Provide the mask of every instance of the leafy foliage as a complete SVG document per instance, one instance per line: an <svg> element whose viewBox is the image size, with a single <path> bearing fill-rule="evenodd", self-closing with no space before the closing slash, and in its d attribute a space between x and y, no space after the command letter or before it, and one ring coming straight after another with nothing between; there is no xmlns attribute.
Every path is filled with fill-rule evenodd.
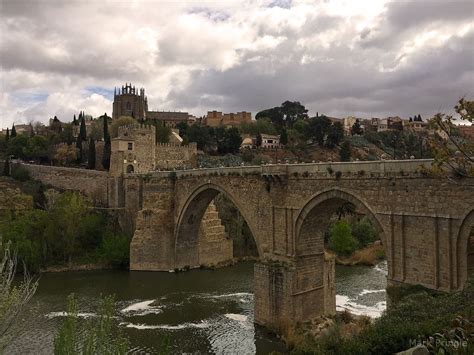
<svg viewBox="0 0 474 355"><path fill-rule="evenodd" d="M338 254L341 255L349 255L353 253L358 247L358 243L356 239L352 236L352 232L350 224L344 220L337 221L331 228L329 243L330 248Z"/></svg>
<svg viewBox="0 0 474 355"><path fill-rule="evenodd" d="M1 250L4 256L0 261L0 353L14 336L17 330L15 326L15 321L23 307L31 298L36 291L38 284L38 279L29 275L26 271L23 274L23 280L20 282L13 282L17 266L17 261L16 254L11 252L10 243L6 243Z"/></svg>
<svg viewBox="0 0 474 355"><path fill-rule="evenodd" d="M86 327L80 324L78 316L78 305L73 293L68 298L67 316L54 340L54 354L58 355L75 354L82 354L87 355L98 354L113 355L126 354L129 347L129 341L120 332L117 325L114 320L115 311L114 307L115 303L114 297L111 296L101 297L97 311L97 317L91 317Z"/></svg>
<svg viewBox="0 0 474 355"><path fill-rule="evenodd" d="M447 167L451 173L458 177L474 176L474 141L460 136L458 127L455 123L453 116L439 113L432 118L430 124L439 129L448 138L445 140L439 139L435 147L435 162L440 167ZM469 122L472 124L474 121L474 102L461 98L455 108L456 113L460 116L461 122Z"/></svg>

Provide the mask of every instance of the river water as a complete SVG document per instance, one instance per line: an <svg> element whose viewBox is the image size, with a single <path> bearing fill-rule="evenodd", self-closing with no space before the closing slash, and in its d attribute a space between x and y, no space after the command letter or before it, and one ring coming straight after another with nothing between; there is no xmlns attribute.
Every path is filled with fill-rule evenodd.
<svg viewBox="0 0 474 355"><path fill-rule="evenodd" d="M286 352L284 344L269 332L253 323L253 263L241 263L231 267L215 270L196 270L180 273L109 271L75 272L43 274L36 294L22 315L23 330L7 350L6 354L52 354L54 335L63 318L68 295L74 293L78 301L80 318L93 317L98 298L102 295L114 294L117 302L118 322L130 341L132 354L157 353L164 338L169 339L171 353L264 354L274 351ZM337 266L336 272L337 310L348 309L352 313L379 316L385 307L386 263L382 263L372 268L355 266L349 267Z"/></svg>

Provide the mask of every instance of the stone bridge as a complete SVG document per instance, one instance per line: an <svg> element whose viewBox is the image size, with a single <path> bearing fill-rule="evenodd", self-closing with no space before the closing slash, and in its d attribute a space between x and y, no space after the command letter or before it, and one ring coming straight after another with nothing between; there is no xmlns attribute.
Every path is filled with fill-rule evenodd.
<svg viewBox="0 0 474 355"><path fill-rule="evenodd" d="M202 248L199 243L201 221L211 202L220 192L234 203L246 221L255 239L260 259L255 266L255 322L283 333L287 326L323 314L335 312L334 264L324 259L324 232L333 213L343 204L349 202L368 217L380 233L387 257L389 285L419 284L435 290L452 291L462 289L473 269L474 179L452 180L431 173L431 160L394 161L276 165L130 174L114 177L104 172L94 172L76 169L28 166L33 177L55 186L76 189L96 199L97 203L122 210L134 219L135 230L130 250L130 270L150 270L165 271L188 266L193 267L220 257L218 248Z"/></svg>
<svg viewBox="0 0 474 355"><path fill-rule="evenodd" d="M246 221L255 239L261 261L255 265L255 322L282 332L290 324L334 311L334 271L324 257L324 234L330 218L342 204L349 202L370 219L381 235L388 262L388 285L419 284L432 289L450 291L462 289L472 268L472 245L468 247L471 230L474 225L474 180L451 181L444 177L437 177L430 173L431 160L278 165L191 170L171 172L157 172L145 175L128 174L123 179L123 196L116 200L131 210L138 211L134 236L131 245L131 270L168 270L187 266L194 267L200 265L199 229L204 213L213 199L221 192L233 202Z"/></svg>

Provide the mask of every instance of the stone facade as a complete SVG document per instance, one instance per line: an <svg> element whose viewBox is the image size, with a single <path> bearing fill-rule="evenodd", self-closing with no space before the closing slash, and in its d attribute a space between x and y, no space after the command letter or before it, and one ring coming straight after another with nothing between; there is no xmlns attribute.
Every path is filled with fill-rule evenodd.
<svg viewBox="0 0 474 355"><path fill-rule="evenodd" d="M234 113L223 113L219 111L209 111L205 117L204 116L203 124L207 126L214 127L222 126L227 127L235 127L240 125L243 123L251 123L252 120L251 113L246 111Z"/></svg>
<svg viewBox="0 0 474 355"><path fill-rule="evenodd" d="M167 143L156 143L155 131L155 127L150 125L129 125L118 128L118 137L112 139L111 150L111 157L110 174L114 176L118 176L131 173L148 173L157 170L171 170L177 168L194 168L197 164L197 145L194 143L184 146L179 144Z"/></svg>

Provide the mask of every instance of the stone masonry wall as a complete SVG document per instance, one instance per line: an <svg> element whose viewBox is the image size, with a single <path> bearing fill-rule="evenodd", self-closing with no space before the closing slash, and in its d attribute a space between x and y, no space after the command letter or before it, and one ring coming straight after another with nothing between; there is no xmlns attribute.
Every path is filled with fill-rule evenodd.
<svg viewBox="0 0 474 355"><path fill-rule="evenodd" d="M156 169L163 170L172 170L175 168L195 168L197 165L197 146L194 142L186 146L182 146L177 144L167 143L157 143L155 149L155 163Z"/></svg>
<svg viewBox="0 0 474 355"><path fill-rule="evenodd" d="M91 199L96 206L108 206L109 176L107 172L82 169L48 166L24 164L21 165L29 171L31 178L41 181L43 184L50 185L56 188L63 190L79 191Z"/></svg>

